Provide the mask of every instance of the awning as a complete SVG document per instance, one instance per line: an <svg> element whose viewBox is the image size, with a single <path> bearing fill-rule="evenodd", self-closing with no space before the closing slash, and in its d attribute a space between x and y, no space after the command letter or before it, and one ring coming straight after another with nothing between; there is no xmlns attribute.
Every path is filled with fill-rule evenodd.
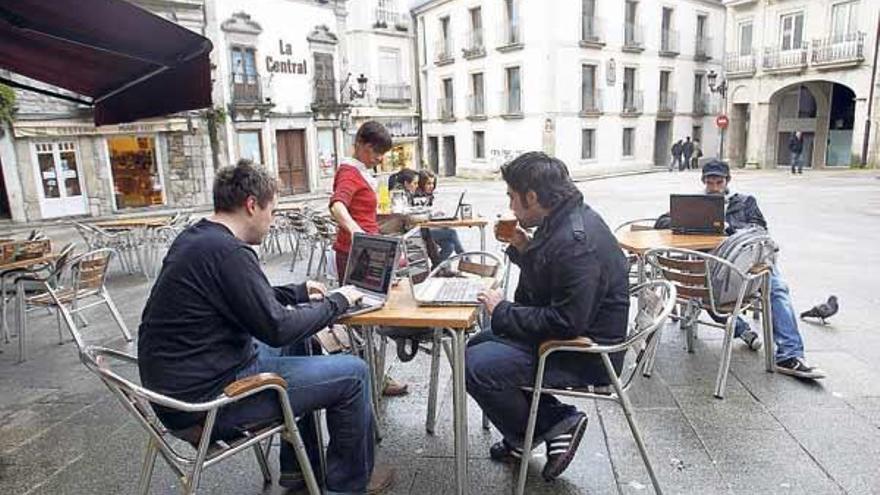
<svg viewBox="0 0 880 495"><path fill-rule="evenodd" d="M18 80L0 77L0 81L11 86L27 89L94 106L95 125L115 124L211 106L211 68L209 55L212 45L208 39L123 0L0 0L0 68L76 93L84 98L63 94Z"/></svg>

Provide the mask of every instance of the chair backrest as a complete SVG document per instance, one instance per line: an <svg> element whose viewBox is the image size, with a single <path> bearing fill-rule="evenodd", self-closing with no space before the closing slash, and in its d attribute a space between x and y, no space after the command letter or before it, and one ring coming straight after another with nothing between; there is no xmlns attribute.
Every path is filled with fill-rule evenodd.
<svg viewBox="0 0 880 495"><path fill-rule="evenodd" d="M79 291L101 289L104 285L108 267L114 250L107 248L103 248L84 253L70 260L71 285L74 291L74 297Z"/></svg>
<svg viewBox="0 0 880 495"><path fill-rule="evenodd" d="M51 252L51 242L48 238L35 240L16 241L4 244L0 248L2 251L2 262L10 262L40 258Z"/></svg>
<svg viewBox="0 0 880 495"><path fill-rule="evenodd" d="M653 230L656 222L657 218L640 218L638 219L630 220L619 225L613 230L614 234L624 229L628 229L634 231Z"/></svg>
<svg viewBox="0 0 880 495"><path fill-rule="evenodd" d="M635 358L631 366L624 370L620 377L624 388L628 387L634 377L640 370L651 346L656 345L655 340L659 335L658 330L664 325L676 304L677 296L676 286L671 282L664 280L649 280L649 281L630 288L631 307L635 309L635 316L629 324L627 340L621 346L627 349L636 351Z"/></svg>

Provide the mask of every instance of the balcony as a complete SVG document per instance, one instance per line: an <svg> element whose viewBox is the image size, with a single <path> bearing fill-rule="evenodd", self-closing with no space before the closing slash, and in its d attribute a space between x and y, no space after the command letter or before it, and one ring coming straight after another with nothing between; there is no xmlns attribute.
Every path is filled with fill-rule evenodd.
<svg viewBox="0 0 880 495"><path fill-rule="evenodd" d="M454 102L453 98L441 98L437 100L437 113L441 122L452 122L456 120L454 112Z"/></svg>
<svg viewBox="0 0 880 495"><path fill-rule="evenodd" d="M485 99L483 95L469 95L467 98L467 112L468 110L467 118L470 120L486 120L485 103Z"/></svg>
<svg viewBox="0 0 880 495"><path fill-rule="evenodd" d="M259 104L263 102L260 76L257 74L250 74L232 73L232 104L237 105Z"/></svg>
<svg viewBox="0 0 880 495"><path fill-rule="evenodd" d="M812 50L811 63L814 67L825 70L856 66L864 62L864 47L865 33L857 32L812 41Z"/></svg>
<svg viewBox="0 0 880 495"><path fill-rule="evenodd" d="M674 116L676 109L676 92L660 92L658 96L657 119L669 119Z"/></svg>
<svg viewBox="0 0 880 495"><path fill-rule="evenodd" d="M439 66L451 64L454 60L453 45L451 39L438 39L435 48L435 64Z"/></svg>
<svg viewBox="0 0 880 495"><path fill-rule="evenodd" d="M712 57L712 38L704 36L698 36L695 41L695 60L699 62L702 61L702 62L710 60Z"/></svg>
<svg viewBox="0 0 880 495"><path fill-rule="evenodd" d="M336 88L337 86L334 79L315 79L313 83L313 108L322 111L332 111L339 106Z"/></svg>
<svg viewBox="0 0 880 495"><path fill-rule="evenodd" d="M804 70L807 65L807 48L805 47L786 50L782 50L776 47L765 47L763 58L762 68L765 72L772 73L799 72Z"/></svg>
<svg viewBox="0 0 880 495"><path fill-rule="evenodd" d="M507 119L512 119L523 118L522 91L512 91L508 90L500 93L500 102L499 107L501 111L501 117Z"/></svg>
<svg viewBox="0 0 880 495"><path fill-rule="evenodd" d="M714 113L711 104L710 95L707 93L695 93L693 99L693 107L692 114L696 117L702 117Z"/></svg>
<svg viewBox="0 0 880 495"><path fill-rule="evenodd" d="M624 28L624 38L623 51L638 53L644 51L644 42L642 25L626 22Z"/></svg>
<svg viewBox="0 0 880 495"><path fill-rule="evenodd" d="M377 29L395 29L404 32L408 31L409 27L409 22L405 15L401 15L398 11L380 8L374 9L374 17L375 19L373 27Z"/></svg>
<svg viewBox="0 0 880 495"><path fill-rule="evenodd" d="M482 29L474 29L469 32L466 41L466 47L462 49L463 58L470 60L473 59L485 56L486 53Z"/></svg>
<svg viewBox="0 0 880 495"><path fill-rule="evenodd" d="M621 111L621 117L635 117L641 115L643 111L643 91L627 91L629 92L624 92Z"/></svg>
<svg viewBox="0 0 880 495"><path fill-rule="evenodd" d="M378 84L375 88L377 103L381 104L386 103L400 105L407 105L411 103L412 97L411 85L407 84Z"/></svg>
<svg viewBox="0 0 880 495"><path fill-rule="evenodd" d="M598 88L586 91L582 96L581 107L579 114L582 117L593 117L601 115L603 112L603 94L602 90Z"/></svg>
<svg viewBox="0 0 880 495"><path fill-rule="evenodd" d="M677 57L680 53L680 38L677 30L666 29L661 31L661 41L658 55L665 57Z"/></svg>
<svg viewBox="0 0 880 495"><path fill-rule="evenodd" d="M732 79L748 77L752 77L756 72L756 63L754 54L747 54L743 55L735 52L726 53L725 60L725 73L728 79Z"/></svg>
<svg viewBox="0 0 880 495"><path fill-rule="evenodd" d="M605 46L604 26L604 20L593 16L582 16L581 33L581 38L579 43L581 47L590 48L601 48Z"/></svg>
<svg viewBox="0 0 880 495"><path fill-rule="evenodd" d="M508 52L518 50L523 48L522 31L518 20L509 20L501 23L499 29L500 37L497 49L500 52Z"/></svg>

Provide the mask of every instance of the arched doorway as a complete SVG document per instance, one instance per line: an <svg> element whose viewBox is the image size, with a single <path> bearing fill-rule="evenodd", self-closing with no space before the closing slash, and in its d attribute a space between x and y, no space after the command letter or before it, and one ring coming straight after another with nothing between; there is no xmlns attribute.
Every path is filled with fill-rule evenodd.
<svg viewBox="0 0 880 495"><path fill-rule="evenodd" d="M828 136L828 143L825 162L826 166L840 166L847 167L852 163L852 150L853 132L855 121L855 93L846 86L833 83Z"/></svg>

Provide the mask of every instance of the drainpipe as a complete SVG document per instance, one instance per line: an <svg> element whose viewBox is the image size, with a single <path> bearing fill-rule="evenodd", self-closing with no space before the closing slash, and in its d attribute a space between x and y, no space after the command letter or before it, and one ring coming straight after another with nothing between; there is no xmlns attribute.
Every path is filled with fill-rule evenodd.
<svg viewBox="0 0 880 495"><path fill-rule="evenodd" d="M877 72L878 52L880 49L880 16L878 16L877 27L875 38L874 54L873 61L871 83L870 83L868 104L865 125L864 138L861 159L861 167L866 167L871 125L872 107L874 99L874 92L876 81Z"/></svg>
<svg viewBox="0 0 880 495"><path fill-rule="evenodd" d="M415 108L418 117L416 118L418 142L417 151L417 158L418 162L414 164L416 169L421 169L423 160L426 161L423 155L427 155L423 132L423 120L424 116L423 112L421 94L421 63L419 55L419 25L418 18L414 10L410 10L411 22L413 33L412 45L414 66L412 69L414 93L416 101ZM428 167L430 170L430 163Z"/></svg>

